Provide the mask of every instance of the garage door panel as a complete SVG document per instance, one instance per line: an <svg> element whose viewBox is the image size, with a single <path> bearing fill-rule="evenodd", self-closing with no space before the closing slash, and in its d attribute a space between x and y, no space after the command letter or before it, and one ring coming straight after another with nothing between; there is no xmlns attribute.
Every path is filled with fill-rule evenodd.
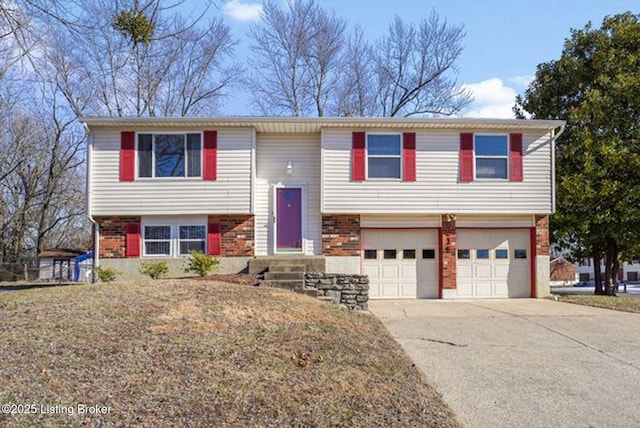
<svg viewBox="0 0 640 428"><path fill-rule="evenodd" d="M492 297L492 296L494 292L494 284L491 282L483 282L477 281L479 282L475 282L475 296L478 297Z"/></svg>
<svg viewBox="0 0 640 428"><path fill-rule="evenodd" d="M378 250L380 259L363 259L363 273L370 275L370 298L395 298L438 297L438 269L437 250L435 259L422 258L422 249L434 250L438 248L438 233L433 230L363 230L362 237L362 245L364 249ZM397 250L398 259L385 259L381 257L384 250ZM405 254L404 250L413 250ZM378 290L377 294L372 290Z"/></svg>
<svg viewBox="0 0 640 428"><path fill-rule="evenodd" d="M507 282L499 282L495 283L495 289L494 293L499 296L508 296L509 290L509 286L508 288ZM512 286L514 285L516 284L512 284Z"/></svg>
<svg viewBox="0 0 640 428"><path fill-rule="evenodd" d="M457 286L457 295L460 297L473 297L473 282L458 281Z"/></svg>
<svg viewBox="0 0 640 428"><path fill-rule="evenodd" d="M438 298L439 296L438 284L439 278L439 266L437 262L432 260L421 260L417 265L416 273L417 291L417 298Z"/></svg>
<svg viewBox="0 0 640 428"><path fill-rule="evenodd" d="M457 271L458 282L460 282L460 280L468 279L472 279L474 277L473 266L469 264L469 265L458 264Z"/></svg>
<svg viewBox="0 0 640 428"><path fill-rule="evenodd" d="M403 279L411 280L415 280L417 275L416 268L416 264L411 264L413 265L400 265L400 277Z"/></svg>
<svg viewBox="0 0 640 428"><path fill-rule="evenodd" d="M364 274L369 276L370 279L376 279L380 276L379 275L378 273L379 269L377 265L370 265L364 264L363 267L363 272Z"/></svg>
<svg viewBox="0 0 640 428"><path fill-rule="evenodd" d="M506 280L508 278L509 274L510 266L508 265L497 264L493 266L493 267L494 272L492 277Z"/></svg>
<svg viewBox="0 0 640 428"><path fill-rule="evenodd" d="M476 265L475 268L475 277L478 278L484 278L488 279L492 278L492 266L487 264L484 264L480 265Z"/></svg>
<svg viewBox="0 0 640 428"><path fill-rule="evenodd" d="M496 230L457 230L457 247L461 249L470 250L471 258L457 261L457 296L462 297L476 297L480 298L493 297L529 297L530 292L529 281L529 273L530 259L514 259L514 249L527 249L527 256L530 256L529 239L529 231L525 229L519 230ZM508 259L498 259L496 250L507 250ZM477 249L488 250L489 258L487 260L487 252L483 252L483 258L477 259Z"/></svg>
<svg viewBox="0 0 640 428"><path fill-rule="evenodd" d="M381 266L381 276L379 276L383 279L389 279L394 280L398 278L400 269L398 265L391 265L385 264Z"/></svg>

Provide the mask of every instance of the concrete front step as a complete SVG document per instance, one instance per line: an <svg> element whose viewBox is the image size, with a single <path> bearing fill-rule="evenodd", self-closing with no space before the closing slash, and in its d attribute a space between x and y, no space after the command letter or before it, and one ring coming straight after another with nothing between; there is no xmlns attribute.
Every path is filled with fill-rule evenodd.
<svg viewBox="0 0 640 428"><path fill-rule="evenodd" d="M260 283L261 286L266 286L284 289L296 291L301 290L304 286L304 280L261 280Z"/></svg>
<svg viewBox="0 0 640 428"><path fill-rule="evenodd" d="M306 266L303 264L277 264L273 265L269 265L268 272L275 273L300 273L304 274L306 271Z"/></svg>
<svg viewBox="0 0 640 428"><path fill-rule="evenodd" d="M274 271L270 270L264 274L264 280L297 280L302 281L305 275L304 271L294 272L288 272Z"/></svg>
<svg viewBox="0 0 640 428"><path fill-rule="evenodd" d="M283 265L289 266L294 265L304 265L304 272L325 272L326 262L324 256L306 256L284 255L278 255L274 256L257 256L256 258L249 260L249 274L257 274L262 273L268 270L272 271Z"/></svg>

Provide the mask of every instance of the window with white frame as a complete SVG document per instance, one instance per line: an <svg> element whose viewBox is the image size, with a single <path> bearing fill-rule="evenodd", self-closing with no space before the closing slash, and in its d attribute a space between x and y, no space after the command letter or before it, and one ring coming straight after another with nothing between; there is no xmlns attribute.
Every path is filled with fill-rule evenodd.
<svg viewBox="0 0 640 428"><path fill-rule="evenodd" d="M185 256L189 255L191 250L206 252L206 226L201 224L177 224L155 225L143 225L143 238L144 256L161 256L170 257Z"/></svg>
<svg viewBox="0 0 640 428"><path fill-rule="evenodd" d="M172 133L170 134L138 134L138 177L201 177L201 134L192 134Z"/></svg>
<svg viewBox="0 0 640 428"><path fill-rule="evenodd" d="M144 254L151 256L171 256L171 226L165 225L144 225Z"/></svg>
<svg viewBox="0 0 640 428"><path fill-rule="evenodd" d="M475 135L474 150L475 156L476 178L483 179L508 179L508 137L505 135Z"/></svg>
<svg viewBox="0 0 640 428"><path fill-rule="evenodd" d="M367 172L368 178L384 178L401 179L402 150L401 134L367 134Z"/></svg>
<svg viewBox="0 0 640 428"><path fill-rule="evenodd" d="M205 253L206 231L206 227L203 225L188 225L183 226L179 226L179 255L189 255L191 250L193 250Z"/></svg>

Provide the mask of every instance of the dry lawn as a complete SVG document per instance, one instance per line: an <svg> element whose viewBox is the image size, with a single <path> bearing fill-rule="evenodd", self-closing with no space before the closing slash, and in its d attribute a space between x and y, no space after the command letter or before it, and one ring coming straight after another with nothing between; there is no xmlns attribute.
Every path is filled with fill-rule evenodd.
<svg viewBox="0 0 640 428"><path fill-rule="evenodd" d="M595 295L574 295L569 294L565 295L558 295L558 300L565 302L597 307L628 312L640 313L640 299L632 297L607 296Z"/></svg>
<svg viewBox="0 0 640 428"><path fill-rule="evenodd" d="M33 414L0 414L0 426L15 427L52 426L239 426L262 426L459 427L453 415L376 318L366 313L351 313L336 306L285 291L197 280L161 280L153 282L71 286L0 292L0 404L35 405ZM108 406L109 414L78 414L78 404Z"/></svg>

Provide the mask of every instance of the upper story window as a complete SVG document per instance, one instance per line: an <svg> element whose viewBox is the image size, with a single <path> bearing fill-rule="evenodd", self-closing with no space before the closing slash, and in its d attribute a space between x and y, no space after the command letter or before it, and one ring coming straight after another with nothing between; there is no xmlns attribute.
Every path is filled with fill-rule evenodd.
<svg viewBox="0 0 640 428"><path fill-rule="evenodd" d="M508 164L509 160L508 137L505 135L475 135L475 156L476 178L483 179L508 179Z"/></svg>
<svg viewBox="0 0 640 428"><path fill-rule="evenodd" d="M401 134L367 134L367 172L368 178L382 178L401 179L402 149Z"/></svg>
<svg viewBox="0 0 640 428"><path fill-rule="evenodd" d="M200 177L202 168L201 155L201 134L175 134L138 134L138 177Z"/></svg>

